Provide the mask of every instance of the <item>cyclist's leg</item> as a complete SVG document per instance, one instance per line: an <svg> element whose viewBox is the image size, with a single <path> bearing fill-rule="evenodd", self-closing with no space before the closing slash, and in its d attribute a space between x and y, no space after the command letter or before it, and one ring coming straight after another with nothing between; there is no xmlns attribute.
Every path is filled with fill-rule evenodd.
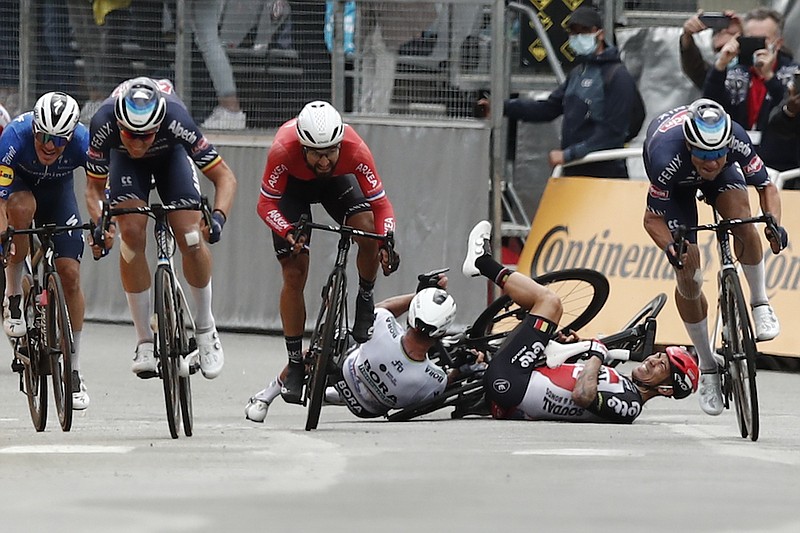
<svg viewBox="0 0 800 533"><path fill-rule="evenodd" d="M323 205L328 213L337 221L368 232L376 232L374 218L369 203L364 197L355 177L350 174L332 178L324 195ZM379 243L375 239L355 238L358 249L356 264L359 277L359 289L356 301L355 321L352 332L353 339L360 343L366 342L372 335L374 308L373 294L379 263L378 255Z"/></svg>
<svg viewBox="0 0 800 533"><path fill-rule="evenodd" d="M28 254L29 244L29 236L20 234L13 237L13 242L15 253L10 255L5 271L6 284L3 307L4 315L3 325L6 334L11 337L22 337L26 331L25 317L22 312L22 295L23 291L22 280L25 270L24 261ZM6 205L8 225L18 228L28 228L31 224L37 207L37 203L33 194L25 183L20 178L12 182L12 189Z"/></svg>

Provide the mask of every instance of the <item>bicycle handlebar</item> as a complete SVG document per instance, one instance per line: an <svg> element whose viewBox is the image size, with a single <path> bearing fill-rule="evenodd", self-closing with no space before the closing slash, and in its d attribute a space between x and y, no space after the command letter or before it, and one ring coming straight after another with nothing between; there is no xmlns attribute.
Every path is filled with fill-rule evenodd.
<svg viewBox="0 0 800 533"><path fill-rule="evenodd" d="M5 267L11 247L8 245L16 234L24 235L24 234L41 236L42 235L50 237L53 235L75 230L86 230L93 232L95 228L95 223L91 221L80 225L66 225L60 226L53 223L44 224L40 226L22 229L17 229L9 225L6 230L0 238L0 244L2 247L2 265Z"/></svg>

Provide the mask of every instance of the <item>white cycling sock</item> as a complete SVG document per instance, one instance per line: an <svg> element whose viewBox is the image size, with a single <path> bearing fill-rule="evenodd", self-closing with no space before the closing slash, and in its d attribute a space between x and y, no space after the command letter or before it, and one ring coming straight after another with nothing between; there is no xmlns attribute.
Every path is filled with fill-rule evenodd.
<svg viewBox="0 0 800 533"><path fill-rule="evenodd" d="M25 269L25 262L15 263L9 260L5 270L6 281L7 285L6 290L6 295L19 295L23 293L22 281Z"/></svg>
<svg viewBox="0 0 800 533"><path fill-rule="evenodd" d="M750 289L750 303L752 307L768 303L768 297L766 291L765 268L763 260L755 265L751 265L741 264L743 272Z"/></svg>
<svg viewBox="0 0 800 533"><path fill-rule="evenodd" d="M701 322L695 323L684 322L685 328L694 346L700 361L700 367L701 371L709 371L716 370L717 364L713 356L713 352L709 342L708 321L705 317Z"/></svg>
<svg viewBox="0 0 800 533"><path fill-rule="evenodd" d="M195 304L196 311L195 324L197 332L207 332L215 327L215 321L211 310L212 294L212 287L210 279L206 287L200 288L189 285Z"/></svg>
<svg viewBox="0 0 800 533"><path fill-rule="evenodd" d="M138 293L125 293L129 308L137 335L137 343L140 344L144 342L153 342L154 337L150 325L150 321L152 305L151 304L150 290L148 289Z"/></svg>
<svg viewBox="0 0 800 533"><path fill-rule="evenodd" d="M71 361L72 370L80 371L80 349L81 331L73 331L73 346L74 352L72 356Z"/></svg>
<svg viewBox="0 0 800 533"><path fill-rule="evenodd" d="M265 402L270 403L279 395L280 395L283 384L280 380L280 378L276 376L267 386L265 389L256 394L256 398Z"/></svg>

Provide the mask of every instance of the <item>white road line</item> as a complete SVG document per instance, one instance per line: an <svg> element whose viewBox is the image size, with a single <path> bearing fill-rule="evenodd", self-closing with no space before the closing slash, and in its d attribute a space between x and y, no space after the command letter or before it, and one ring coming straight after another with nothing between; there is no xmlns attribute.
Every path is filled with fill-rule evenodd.
<svg viewBox="0 0 800 533"><path fill-rule="evenodd" d="M604 457L641 457L645 455L643 452L635 451L611 449L588 449L566 448L559 448L557 449L525 450L512 451L512 455L525 455L548 456L586 456L595 457L599 456Z"/></svg>
<svg viewBox="0 0 800 533"><path fill-rule="evenodd" d="M110 446L88 445L32 445L30 446L12 446L4 448L0 448L0 454L121 454L128 453L136 448L133 446Z"/></svg>
<svg viewBox="0 0 800 533"><path fill-rule="evenodd" d="M737 428L718 425L684 425L680 426L669 426L673 432L695 439L702 445L721 455L745 458L786 465L800 465L800 457L796 450L787 448L774 448L759 442L752 442L748 439L735 440L731 441L730 439L737 436Z"/></svg>

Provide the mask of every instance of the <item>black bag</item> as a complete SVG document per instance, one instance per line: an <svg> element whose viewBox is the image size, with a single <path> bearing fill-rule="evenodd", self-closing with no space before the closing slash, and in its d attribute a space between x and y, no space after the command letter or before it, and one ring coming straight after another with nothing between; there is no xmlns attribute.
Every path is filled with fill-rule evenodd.
<svg viewBox="0 0 800 533"><path fill-rule="evenodd" d="M637 136L641 129L646 118L646 110L643 98L637 86L635 86L635 94L633 104L631 110L627 136L624 141L627 144ZM603 70L604 85L607 87L618 69L623 66L622 63L616 63Z"/></svg>

